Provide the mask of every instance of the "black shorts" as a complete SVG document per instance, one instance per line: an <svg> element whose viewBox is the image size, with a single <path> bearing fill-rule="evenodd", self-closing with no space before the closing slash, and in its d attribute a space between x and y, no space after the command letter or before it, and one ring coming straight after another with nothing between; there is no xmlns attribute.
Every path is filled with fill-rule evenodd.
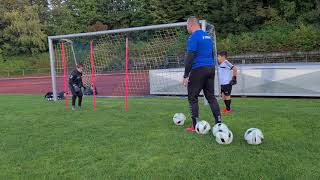
<svg viewBox="0 0 320 180"><path fill-rule="evenodd" d="M230 96L231 94L232 89L232 85L231 84L227 84L225 85L221 85L221 93L222 93L226 96Z"/></svg>

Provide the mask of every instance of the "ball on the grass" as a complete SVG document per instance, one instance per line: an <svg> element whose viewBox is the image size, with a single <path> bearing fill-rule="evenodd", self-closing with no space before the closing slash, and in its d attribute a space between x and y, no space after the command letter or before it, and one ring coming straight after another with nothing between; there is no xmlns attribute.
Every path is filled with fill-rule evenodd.
<svg viewBox="0 0 320 180"><path fill-rule="evenodd" d="M230 144L233 140L233 134L231 130L228 131L229 135L228 133L229 138L227 142L226 143L226 144Z"/></svg>
<svg viewBox="0 0 320 180"><path fill-rule="evenodd" d="M249 128L245 133L244 137L248 144L257 145L262 143L264 139L264 138L263 134L261 130L257 128Z"/></svg>
<svg viewBox="0 0 320 180"><path fill-rule="evenodd" d="M216 133L220 131L228 131L229 130L226 124L222 123L218 123L214 125L212 129L212 133L215 137L216 135Z"/></svg>
<svg viewBox="0 0 320 180"><path fill-rule="evenodd" d="M246 140L247 135L253 131L253 130L257 128L250 128L248 129L247 129L244 135L244 139Z"/></svg>
<svg viewBox="0 0 320 180"><path fill-rule="evenodd" d="M211 127L209 123L207 121L201 120L203 121L199 121L196 125L196 132L199 134L206 134L210 131Z"/></svg>
<svg viewBox="0 0 320 180"><path fill-rule="evenodd" d="M185 120L186 120L186 116L182 113L176 113L175 115L174 113L173 120L174 124L179 125L179 126L184 124Z"/></svg>
<svg viewBox="0 0 320 180"><path fill-rule="evenodd" d="M226 131L220 129L215 135L215 139L218 144L229 144L231 143L233 138L233 134L229 133L232 132L228 130Z"/></svg>

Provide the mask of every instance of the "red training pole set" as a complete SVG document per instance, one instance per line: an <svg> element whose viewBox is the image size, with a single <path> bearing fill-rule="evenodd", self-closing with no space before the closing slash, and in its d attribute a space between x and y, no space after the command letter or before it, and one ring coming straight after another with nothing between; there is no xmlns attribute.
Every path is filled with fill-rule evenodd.
<svg viewBox="0 0 320 180"><path fill-rule="evenodd" d="M94 60L93 44L92 40L90 40L90 53L91 69L92 84L93 98L93 102L94 110L96 110L96 99L95 84L95 75Z"/></svg>
<svg viewBox="0 0 320 180"><path fill-rule="evenodd" d="M128 91L129 87L127 86L129 86L129 82L128 67L129 56L128 49L129 48L128 45L128 36L126 36L126 61L125 70L126 74L125 81L125 110L128 111L128 97L129 93Z"/></svg>
<svg viewBox="0 0 320 180"><path fill-rule="evenodd" d="M67 79L67 69L66 62L65 51L64 44L65 43L61 42L61 56L64 72L63 77L64 81L63 79L64 83L64 91L66 95L65 101L66 103L66 108L68 108L68 94Z"/></svg>

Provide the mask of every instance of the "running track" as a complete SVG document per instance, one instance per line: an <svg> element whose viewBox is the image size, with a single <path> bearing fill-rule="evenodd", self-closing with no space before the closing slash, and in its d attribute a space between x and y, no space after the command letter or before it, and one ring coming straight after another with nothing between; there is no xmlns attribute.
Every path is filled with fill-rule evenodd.
<svg viewBox="0 0 320 180"><path fill-rule="evenodd" d="M39 77L4 78L0 78L0 93L5 94L44 94L52 90L51 77L49 76L37 76ZM124 96L125 86L125 73L110 73L108 74L101 74L96 76L96 84L98 95L105 96ZM149 95L149 77L148 72L140 72L138 73L129 73L129 95L134 96ZM63 77L57 77L57 92L63 91Z"/></svg>

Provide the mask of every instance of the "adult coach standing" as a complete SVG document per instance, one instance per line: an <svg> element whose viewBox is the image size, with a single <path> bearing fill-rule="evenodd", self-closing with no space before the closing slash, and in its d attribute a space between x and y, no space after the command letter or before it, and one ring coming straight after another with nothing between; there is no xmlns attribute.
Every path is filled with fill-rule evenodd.
<svg viewBox="0 0 320 180"><path fill-rule="evenodd" d="M201 30L200 26L199 21L196 17L189 17L187 23L187 30L191 35L188 40L186 60L185 61L185 69L183 83L184 86L187 86L188 94L188 99L190 107L192 114L192 126L186 129L189 132L194 132L197 121L199 114L198 97L202 89L204 94L207 99L211 109L213 115L215 119L215 123L221 122L221 117L219 105L214 95L214 88L215 66L215 60L213 57L213 43L212 39L205 31Z"/></svg>

